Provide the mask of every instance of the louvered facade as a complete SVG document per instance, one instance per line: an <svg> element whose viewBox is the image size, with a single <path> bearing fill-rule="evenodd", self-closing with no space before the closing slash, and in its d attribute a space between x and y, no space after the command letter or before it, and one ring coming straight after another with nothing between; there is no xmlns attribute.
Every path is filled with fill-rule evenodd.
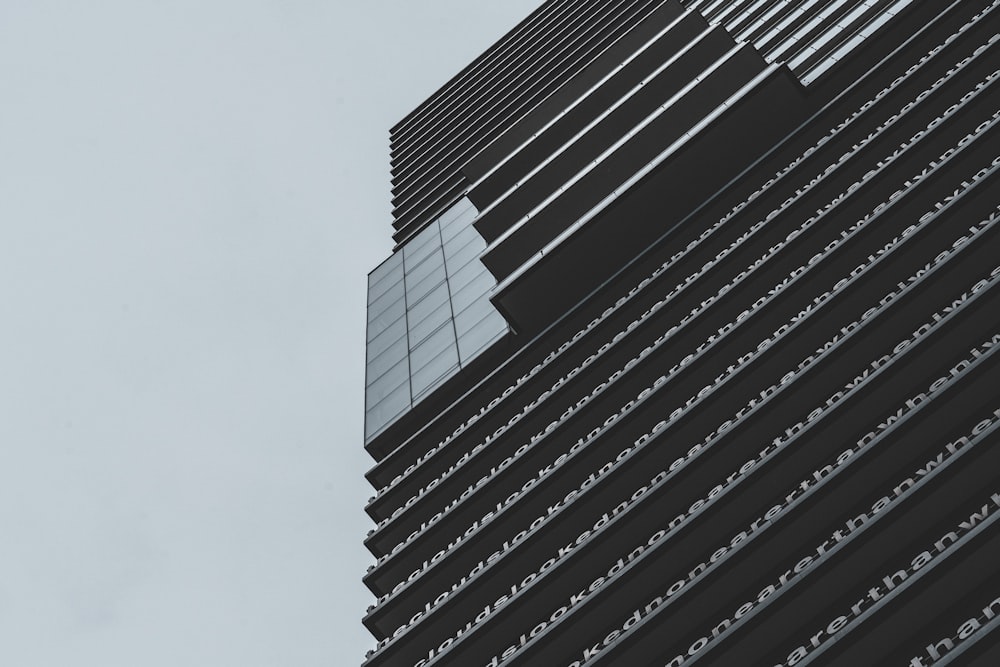
<svg viewBox="0 0 1000 667"><path fill-rule="evenodd" d="M549 0L391 130L395 253L369 275L365 446L376 462L366 476L376 491L365 509L375 524L365 543L376 559L363 579L376 598L362 620L377 642L365 667L633 667L827 665L1000 666L1000 131L1000 1L808 0L619 1Z"/></svg>

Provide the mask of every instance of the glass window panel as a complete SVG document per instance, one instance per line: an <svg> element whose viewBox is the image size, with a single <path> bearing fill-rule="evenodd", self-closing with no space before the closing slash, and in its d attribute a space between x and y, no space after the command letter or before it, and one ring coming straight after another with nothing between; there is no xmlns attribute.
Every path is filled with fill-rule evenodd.
<svg viewBox="0 0 1000 667"><path fill-rule="evenodd" d="M419 322L411 322L409 332L409 340L411 347L415 347L431 334L440 326L451 319L451 304L446 299L445 303L430 313Z"/></svg>
<svg viewBox="0 0 1000 667"><path fill-rule="evenodd" d="M463 232L469 225L453 225L451 226L442 226L441 236L443 243L447 243L453 239L459 234Z"/></svg>
<svg viewBox="0 0 1000 667"><path fill-rule="evenodd" d="M420 247L431 240L436 239L439 234L439 227L436 220L422 230L407 243L407 248L403 250L406 252L410 249L415 249Z"/></svg>
<svg viewBox="0 0 1000 667"><path fill-rule="evenodd" d="M475 207L470 205L469 207L462 210L452 218L446 221L443 220L441 227L443 237L448 237L452 236L460 229L470 224L479 213Z"/></svg>
<svg viewBox="0 0 1000 667"><path fill-rule="evenodd" d="M401 298L377 314L373 311L369 311L368 335L372 338L376 337L383 331L387 329L405 314L405 300Z"/></svg>
<svg viewBox="0 0 1000 667"><path fill-rule="evenodd" d="M443 254L440 247L435 247L433 253L426 257L419 263L407 269L405 282L408 286L415 285L439 268L444 266Z"/></svg>
<svg viewBox="0 0 1000 667"><path fill-rule="evenodd" d="M463 333L471 328L490 312L496 312L496 309L488 299L481 299L475 301L462 311L455 316L455 325L459 336L462 337Z"/></svg>
<svg viewBox="0 0 1000 667"><path fill-rule="evenodd" d="M458 354L455 346L450 346L421 369L413 374L412 383L413 395L416 396L432 387L435 382L451 371L458 367Z"/></svg>
<svg viewBox="0 0 1000 667"><path fill-rule="evenodd" d="M485 266L478 260L472 260L464 266L454 271L449 271L449 281L453 290L457 292L466 285L470 283L482 273L488 271Z"/></svg>
<svg viewBox="0 0 1000 667"><path fill-rule="evenodd" d="M404 296L403 283L402 282L392 286L380 296L369 303L368 308L369 318L375 317L384 312L386 308L391 305Z"/></svg>
<svg viewBox="0 0 1000 667"><path fill-rule="evenodd" d="M480 235L477 234L460 244L451 245L446 247L444 251L445 262L448 266L448 270L453 273L463 267L468 262L470 257L477 257L482 254L486 247L486 243Z"/></svg>
<svg viewBox="0 0 1000 667"><path fill-rule="evenodd" d="M452 295L452 304L454 312L460 312L466 309L474 302L480 300L485 300L487 295L496 283L494 277L488 271L484 271L468 284L464 286Z"/></svg>
<svg viewBox="0 0 1000 667"><path fill-rule="evenodd" d="M439 222L442 228L452 222L462 213L466 211L473 206L472 202L467 197L463 197L439 217Z"/></svg>
<svg viewBox="0 0 1000 667"><path fill-rule="evenodd" d="M415 324L423 320L430 312L434 311L449 300L447 285L443 283L433 289L422 299L416 302L410 304L408 315L408 321L411 328Z"/></svg>
<svg viewBox="0 0 1000 667"><path fill-rule="evenodd" d="M411 368L415 373L432 359L441 354L448 345L455 345L455 332L451 322L447 321L410 352Z"/></svg>
<svg viewBox="0 0 1000 667"><path fill-rule="evenodd" d="M399 288L402 284L404 273L401 266L399 269L386 277L378 283L369 287L368 294L368 303L370 304L388 292L394 291Z"/></svg>
<svg viewBox="0 0 1000 667"><path fill-rule="evenodd" d="M410 286L407 290L407 299L408 303L414 304L429 293L444 281L446 276L444 267L440 266L423 279L416 283L410 282Z"/></svg>
<svg viewBox="0 0 1000 667"><path fill-rule="evenodd" d="M441 248L440 239L434 239L406 256L405 266L408 274L411 271L426 258L433 253Z"/></svg>
<svg viewBox="0 0 1000 667"><path fill-rule="evenodd" d="M456 228L456 233L451 237L444 240L444 247L446 256L450 255L455 249L460 248L474 239L480 239L485 247L485 241L474 226L470 225L462 228Z"/></svg>
<svg viewBox="0 0 1000 667"><path fill-rule="evenodd" d="M479 236L469 241L465 246L452 248L450 252L446 249L445 254L447 266L451 273L456 272L471 260L479 257L482 252L486 247L486 243Z"/></svg>
<svg viewBox="0 0 1000 667"><path fill-rule="evenodd" d="M413 401L416 403L422 400L433 392L433 390L442 384L460 368L460 365L456 364L455 366L447 371L437 378L433 380L426 386L421 388L420 392L414 395Z"/></svg>
<svg viewBox="0 0 1000 667"><path fill-rule="evenodd" d="M471 219L470 221L460 225L456 224L450 228L447 236L443 236L443 243L462 243L462 239L469 239L475 236L482 238L482 234L476 228Z"/></svg>
<svg viewBox="0 0 1000 667"><path fill-rule="evenodd" d="M406 337L403 336L381 353L370 360L367 364L366 378L369 384L373 383L382 375L406 358L408 347Z"/></svg>
<svg viewBox="0 0 1000 667"><path fill-rule="evenodd" d="M430 249L440 245L440 236L439 229L436 223L432 223L404 245L403 252L407 269L415 265L430 252Z"/></svg>
<svg viewBox="0 0 1000 667"><path fill-rule="evenodd" d="M479 281L484 280L483 276L489 276L490 281L495 283L495 279L485 266L478 259L474 259L461 269L454 273L449 275L449 285L452 292L456 294L461 292L468 286Z"/></svg>
<svg viewBox="0 0 1000 667"><path fill-rule="evenodd" d="M366 412L365 422L366 438L369 438L395 419L400 414L410 408L410 394L408 384L403 384Z"/></svg>
<svg viewBox="0 0 1000 667"><path fill-rule="evenodd" d="M453 264L448 267L448 276L456 291L473 280L481 273L489 271L477 256L469 259L463 265Z"/></svg>
<svg viewBox="0 0 1000 667"><path fill-rule="evenodd" d="M508 329L506 322L498 312L494 310L457 339L462 362L466 363L490 344L501 337Z"/></svg>
<svg viewBox="0 0 1000 667"><path fill-rule="evenodd" d="M369 384L366 390L366 409L369 408L382 400L399 386L407 381L409 374L408 362L405 359L397 364L388 371L377 378Z"/></svg>
<svg viewBox="0 0 1000 667"><path fill-rule="evenodd" d="M388 277L402 266L402 253L397 251L372 271L369 275L369 285L373 285Z"/></svg>
<svg viewBox="0 0 1000 667"><path fill-rule="evenodd" d="M406 322L405 318L400 318L388 328L370 340L367 345L367 355L366 359L370 360L376 357L402 337L406 336Z"/></svg>

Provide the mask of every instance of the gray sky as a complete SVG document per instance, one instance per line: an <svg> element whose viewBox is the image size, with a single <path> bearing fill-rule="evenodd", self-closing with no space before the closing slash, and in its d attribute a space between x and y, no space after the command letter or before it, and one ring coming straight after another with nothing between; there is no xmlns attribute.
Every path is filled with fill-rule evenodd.
<svg viewBox="0 0 1000 667"><path fill-rule="evenodd" d="M0 563L0 664L15 667L296 667L358 665L372 642L359 620L372 598L359 580L371 558L360 544L370 524L361 509L371 490L361 475L373 464L361 448L365 274L389 253L388 128L539 4L538 0L473 3L448 0L347 2L343 0L0 0Z"/></svg>

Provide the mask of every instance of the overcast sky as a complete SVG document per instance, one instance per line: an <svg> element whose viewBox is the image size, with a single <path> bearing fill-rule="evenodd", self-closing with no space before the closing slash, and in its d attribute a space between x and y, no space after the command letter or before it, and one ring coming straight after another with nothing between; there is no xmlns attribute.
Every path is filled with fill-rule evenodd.
<svg viewBox="0 0 1000 667"><path fill-rule="evenodd" d="M0 665L15 667L334 667L357 665L373 642L359 622L372 597L359 581L372 558L360 543L371 524L361 509L371 492L362 475L373 463L362 450L365 275L390 252L387 129L539 4L538 0L473 3L454 0L0 0Z"/></svg>

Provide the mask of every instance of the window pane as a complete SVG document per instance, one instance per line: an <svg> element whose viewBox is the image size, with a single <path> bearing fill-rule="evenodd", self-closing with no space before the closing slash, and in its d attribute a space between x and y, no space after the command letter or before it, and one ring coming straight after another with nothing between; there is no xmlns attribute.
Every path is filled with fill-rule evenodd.
<svg viewBox="0 0 1000 667"><path fill-rule="evenodd" d="M488 271L484 265L479 260L473 260L468 263L456 271L449 272L449 281L454 291L458 292L461 288L470 283L482 273Z"/></svg>
<svg viewBox="0 0 1000 667"><path fill-rule="evenodd" d="M406 359L397 364L388 371L372 381L369 385L366 391L366 409L381 401L401 384L405 383L409 375L408 363Z"/></svg>
<svg viewBox="0 0 1000 667"><path fill-rule="evenodd" d="M376 357L393 344L400 338L406 336L406 325L405 318L400 318L385 330L373 338L368 342L366 352L366 361Z"/></svg>
<svg viewBox="0 0 1000 667"><path fill-rule="evenodd" d="M434 288L422 299L416 302L410 304L408 312L408 321L411 328L415 324L423 320L430 312L434 311L442 305L448 302L448 290L446 284L441 284Z"/></svg>
<svg viewBox="0 0 1000 667"><path fill-rule="evenodd" d="M405 313L405 302L402 298L389 307L381 314L369 320L368 329L368 336L373 339L378 336L391 327L404 317Z"/></svg>
<svg viewBox="0 0 1000 667"><path fill-rule="evenodd" d="M451 308L450 304L446 299L445 303L430 313L420 321L415 323L411 322L409 330L409 339L411 347L415 347L425 339L439 327L446 322L449 322L451 317Z"/></svg>
<svg viewBox="0 0 1000 667"><path fill-rule="evenodd" d="M441 244L438 240L434 240L415 250L412 254L408 255L405 262L406 272L409 273L430 255L441 249Z"/></svg>
<svg viewBox="0 0 1000 667"><path fill-rule="evenodd" d="M369 287L368 296L368 304L370 304L390 291L395 291L402 285L403 275L402 266L398 271L391 274L377 284Z"/></svg>
<svg viewBox="0 0 1000 667"><path fill-rule="evenodd" d="M486 296L495 285L495 280L489 272L484 270L469 283L465 286L461 286L452 296L452 304L454 311L459 312L463 311L473 303L482 300L488 300Z"/></svg>
<svg viewBox="0 0 1000 667"><path fill-rule="evenodd" d="M446 226L453 222L463 213L474 207L473 204L467 197L463 197L444 213L440 216L439 221L441 225L442 229Z"/></svg>
<svg viewBox="0 0 1000 667"><path fill-rule="evenodd" d="M385 309L392 305L404 295L403 284L401 280L400 282L392 286L380 296L374 299L368 306L368 312L370 318L376 317L386 310Z"/></svg>
<svg viewBox="0 0 1000 667"><path fill-rule="evenodd" d="M432 359L439 355L449 346L455 346L455 337L454 328L448 320L411 351L410 356L411 370L417 372Z"/></svg>
<svg viewBox="0 0 1000 667"><path fill-rule="evenodd" d="M415 237L406 243L403 249L404 259L407 270L416 265L436 247L440 246L440 237L438 225L433 223L423 230Z"/></svg>
<svg viewBox="0 0 1000 667"><path fill-rule="evenodd" d="M369 274L369 285L374 285L385 279L391 274L397 271L402 265L402 253L397 251Z"/></svg>
<svg viewBox="0 0 1000 667"><path fill-rule="evenodd" d="M477 299L471 304L455 316L455 325L459 336L473 327L488 314L497 310L488 299Z"/></svg>
<svg viewBox="0 0 1000 667"><path fill-rule="evenodd" d="M401 263L378 282L368 282L368 304L384 294L401 280L403 279L403 264Z"/></svg>
<svg viewBox="0 0 1000 667"><path fill-rule="evenodd" d="M486 347L504 334L508 329L505 320L497 311L494 310L470 329L459 335L458 344L462 362L465 363Z"/></svg>
<svg viewBox="0 0 1000 667"><path fill-rule="evenodd" d="M439 227L436 221L430 224L422 230L405 245L404 250L404 254L422 246L426 243L438 237L439 233Z"/></svg>
<svg viewBox="0 0 1000 667"><path fill-rule="evenodd" d="M486 247L485 241L478 237L460 248L455 247L449 255L446 250L446 257L447 267L450 273L455 273L473 259L478 259L482 252Z"/></svg>
<svg viewBox="0 0 1000 667"><path fill-rule="evenodd" d="M410 396L408 384L403 384L366 412L365 423L366 438L369 438L399 415L410 407Z"/></svg>
<svg viewBox="0 0 1000 667"><path fill-rule="evenodd" d="M373 382L400 362L406 358L408 347L406 338L404 335L380 354L376 356L367 363L367 379L369 383Z"/></svg>
<svg viewBox="0 0 1000 667"><path fill-rule="evenodd" d="M460 229L456 228L456 232L454 236L444 241L445 254L447 256L451 254L456 250L477 239L485 246L485 240L473 226L470 225Z"/></svg>
<svg viewBox="0 0 1000 667"><path fill-rule="evenodd" d="M408 282L409 286L407 290L407 303L414 304L433 290L445 280L445 271L443 265L435 269L427 276L418 282Z"/></svg>
<svg viewBox="0 0 1000 667"><path fill-rule="evenodd" d="M432 253L423 259L420 263L407 268L406 277L406 285L411 286L415 285L439 268L444 267L443 255L440 247L435 247Z"/></svg>
<svg viewBox="0 0 1000 667"><path fill-rule="evenodd" d="M478 214L477 210L473 205L468 208L463 210L452 219L446 222L442 223L442 235L446 229L449 229L453 234L455 230L465 227L472 223Z"/></svg>
<svg viewBox="0 0 1000 667"><path fill-rule="evenodd" d="M412 383L413 393L415 397L433 386L434 382L458 366L458 355L455 346L449 346L439 355L433 359L420 370L413 374Z"/></svg>

